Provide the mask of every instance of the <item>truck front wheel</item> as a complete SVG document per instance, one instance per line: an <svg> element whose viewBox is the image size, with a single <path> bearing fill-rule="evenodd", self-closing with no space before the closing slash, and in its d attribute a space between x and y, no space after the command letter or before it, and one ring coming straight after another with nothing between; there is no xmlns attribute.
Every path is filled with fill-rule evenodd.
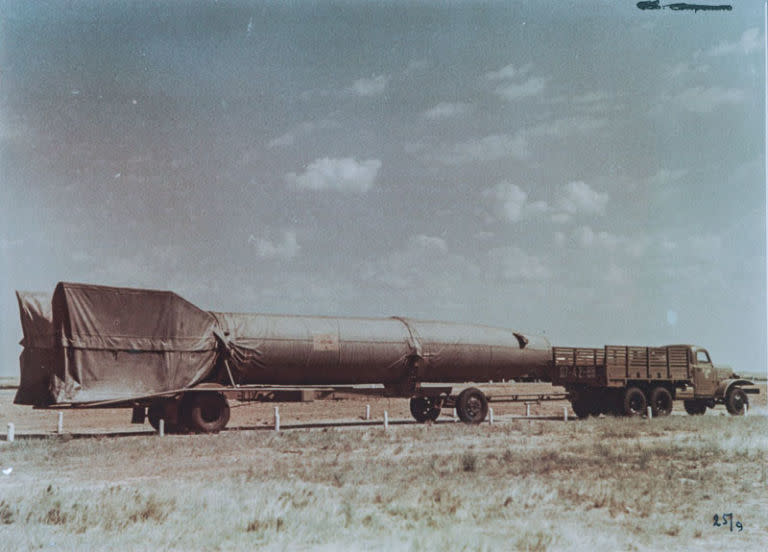
<svg viewBox="0 0 768 552"><path fill-rule="evenodd" d="M483 392L476 388L467 388L459 394L456 403L457 414L462 421L469 424L479 424L486 418L488 411L488 402L486 397Z"/></svg>
<svg viewBox="0 0 768 552"><path fill-rule="evenodd" d="M640 416L645 412L647 404L646 397L642 390L636 387L629 387L624 394L623 404L624 414L631 417Z"/></svg>
<svg viewBox="0 0 768 552"><path fill-rule="evenodd" d="M671 412L673 408L673 399L672 395L666 387L655 387L650 394L650 404L653 416L668 416Z"/></svg>
<svg viewBox="0 0 768 552"><path fill-rule="evenodd" d="M182 418L191 431L203 433L220 432L227 424L230 417L230 408L225 396L220 393L206 392L191 392L183 396L180 409Z"/></svg>
<svg viewBox="0 0 768 552"><path fill-rule="evenodd" d="M748 406L748 398L745 392L741 388L735 387L728 392L726 399L726 408L731 415L744 415L745 411Z"/></svg>

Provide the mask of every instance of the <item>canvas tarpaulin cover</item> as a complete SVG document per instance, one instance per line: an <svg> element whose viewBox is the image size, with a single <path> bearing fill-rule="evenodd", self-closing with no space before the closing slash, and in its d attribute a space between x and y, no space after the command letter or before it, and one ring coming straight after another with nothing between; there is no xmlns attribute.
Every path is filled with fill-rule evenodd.
<svg viewBox="0 0 768 552"><path fill-rule="evenodd" d="M58 283L52 301L53 328L55 333L55 368L51 383L52 399L57 403L74 403L137 397L185 388L200 382L214 369L217 355L216 318L171 292L65 283Z"/></svg>
<svg viewBox="0 0 768 552"><path fill-rule="evenodd" d="M20 343L23 349L20 355L20 380L18 389L14 399L14 404L31 405L43 405L50 402L49 386L54 365L54 336L51 312L51 295L47 293L17 291L16 295L18 300L23 337Z"/></svg>

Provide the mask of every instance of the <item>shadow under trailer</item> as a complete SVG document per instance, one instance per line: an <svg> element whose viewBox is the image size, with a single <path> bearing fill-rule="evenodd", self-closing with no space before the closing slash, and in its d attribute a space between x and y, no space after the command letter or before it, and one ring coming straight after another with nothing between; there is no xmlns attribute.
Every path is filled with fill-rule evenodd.
<svg viewBox="0 0 768 552"><path fill-rule="evenodd" d="M650 406L654 416L670 414L674 399L683 399L688 414L701 414L717 404L724 404L732 415L744 414L748 405L748 393L760 392L750 381L737 377L730 368L714 367L706 350L689 344L660 347L607 346L602 349L553 347L545 338L494 327L400 318L361 318L208 312L169 291L111 287L61 282L51 294L17 292L23 333L20 386L13 402L43 408L132 408L132 422L149 422L156 430L162 420L168 432L218 432L226 427L230 414L229 400L280 400L297 394L342 391L410 399L410 412L418 422L436 421L443 408L455 408L459 419L473 425L486 419L489 401L569 400L577 417L604 414L639 416ZM511 381L548 381L565 388L565 393L489 396L473 386L453 395L453 384Z"/></svg>

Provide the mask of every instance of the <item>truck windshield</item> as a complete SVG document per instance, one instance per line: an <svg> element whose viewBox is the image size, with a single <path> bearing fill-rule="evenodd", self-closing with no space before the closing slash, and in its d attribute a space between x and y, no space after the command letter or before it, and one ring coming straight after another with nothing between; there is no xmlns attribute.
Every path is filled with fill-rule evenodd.
<svg viewBox="0 0 768 552"><path fill-rule="evenodd" d="M710 359L706 350L697 350L696 354L696 358L697 364L706 363L711 363Z"/></svg>

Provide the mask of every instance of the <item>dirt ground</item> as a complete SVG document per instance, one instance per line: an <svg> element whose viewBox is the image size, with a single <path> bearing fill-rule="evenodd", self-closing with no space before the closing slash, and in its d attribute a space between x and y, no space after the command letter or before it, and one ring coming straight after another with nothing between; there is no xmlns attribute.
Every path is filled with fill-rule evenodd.
<svg viewBox="0 0 768 552"><path fill-rule="evenodd" d="M525 404L495 403L495 425L468 426L453 422L448 412L435 425L412 422L407 400L369 397L279 404L283 431L271 431L274 403L234 404L231 428L241 428L215 435L154 436L147 424L133 427L127 410L64 410L64 437L25 440L24 433L54 433L58 413L11 405L13 390L0 390L0 423L14 422L20 437L13 443L0 441L0 550L412 550L498 550L527 551L638 550L763 550L768 535L768 411L764 384L747 418L728 416L722 407L697 418L683 414L653 420L614 418L562 421L563 401L531 405L532 419L524 419ZM558 392L545 383L483 387L487 394ZM394 423L386 432L380 422L386 409ZM366 403L371 405L372 426L363 423ZM712 521L730 513L726 526ZM96 438L71 438L96 433Z"/></svg>
<svg viewBox="0 0 768 552"><path fill-rule="evenodd" d="M337 392L334 399L316 400L308 402L265 403L261 402L240 403L232 401L231 417L228 429L273 427L275 405L279 408L281 427L287 429L295 425L361 423L365 420L366 405L370 405L370 418L373 423L382 423L385 410L392 423L416 423L411 416L407 399L357 395ZM127 409L64 409L40 410L25 406L13 405L14 389L0 389L0 434L6 433L8 421L14 424L16 434L57 432L58 412L64 412L64 433L94 433L152 431L148 423L140 425L130 423L131 411ZM513 394L549 394L564 393L563 389L547 383L477 384L490 398ZM530 416L544 416L563 417L563 409L568 408L569 417L575 417L568 401L559 400L555 401L530 402ZM500 422L527 414L525 402L492 402L494 418ZM761 390L760 395L750 395L751 409L756 410L768 408L768 396L765 383L758 386ZM445 422L452 420L452 410L444 409L438 421ZM673 414L686 415L681 401L675 401ZM713 410L708 410L708 415L726 415L725 407L719 406ZM456 386L454 393L462 388Z"/></svg>

